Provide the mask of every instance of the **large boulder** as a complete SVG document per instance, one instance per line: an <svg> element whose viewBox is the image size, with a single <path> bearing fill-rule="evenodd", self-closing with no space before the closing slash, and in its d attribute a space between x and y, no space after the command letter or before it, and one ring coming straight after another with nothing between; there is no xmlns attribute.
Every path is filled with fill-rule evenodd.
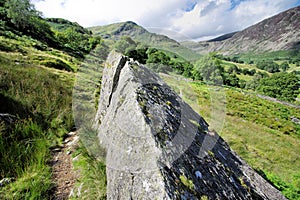
<svg viewBox="0 0 300 200"><path fill-rule="evenodd" d="M281 193L273 187L251 168L235 153L230 148L226 143L217 133L209 131L207 122L194 111L169 87L154 73L144 66L117 53L113 52L109 55L103 74L101 91L97 115L95 121L99 139L101 144L107 151L106 159L107 171L107 199L223 199L274 199L278 200L285 199Z"/></svg>

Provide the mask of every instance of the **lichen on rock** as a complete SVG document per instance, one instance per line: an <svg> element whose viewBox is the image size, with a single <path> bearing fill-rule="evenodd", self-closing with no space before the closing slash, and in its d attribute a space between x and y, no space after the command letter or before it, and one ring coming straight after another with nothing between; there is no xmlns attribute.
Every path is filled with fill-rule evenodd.
<svg viewBox="0 0 300 200"><path fill-rule="evenodd" d="M209 134L208 123L188 105L168 86L161 80L159 76L140 64L112 51L107 60L107 66L103 71L102 85L97 115L95 119L95 125L98 131L98 136L102 146L107 150L106 160L107 172L107 199L235 199L285 199L282 194L269 184L236 155L217 133Z"/></svg>

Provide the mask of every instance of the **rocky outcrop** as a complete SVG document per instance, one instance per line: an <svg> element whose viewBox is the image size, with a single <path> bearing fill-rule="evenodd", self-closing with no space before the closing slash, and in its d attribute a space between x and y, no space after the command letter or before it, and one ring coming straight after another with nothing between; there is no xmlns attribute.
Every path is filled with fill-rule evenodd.
<svg viewBox="0 0 300 200"><path fill-rule="evenodd" d="M285 199L280 192L276 190L237 156L217 133L209 131L207 122L194 111L171 89L155 74L142 65L119 54L113 52L109 55L103 74L101 92L97 115L95 120L101 145L107 149L106 161L107 169L107 199L215 199Z"/></svg>

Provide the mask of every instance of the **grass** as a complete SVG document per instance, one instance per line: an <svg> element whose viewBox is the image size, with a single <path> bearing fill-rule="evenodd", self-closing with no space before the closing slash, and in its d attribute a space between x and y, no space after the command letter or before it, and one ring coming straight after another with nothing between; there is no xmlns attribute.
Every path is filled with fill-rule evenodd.
<svg viewBox="0 0 300 200"><path fill-rule="evenodd" d="M283 50L274 52L254 53L255 52L251 53L251 52L235 55L235 57L239 57L239 60L241 60L247 63L251 62L252 60L255 64L257 61L268 60L272 61L275 60L288 60L292 58L297 57L298 54L299 56L299 52L296 52L292 50Z"/></svg>
<svg viewBox="0 0 300 200"><path fill-rule="evenodd" d="M222 65L226 71L227 70L231 67L230 66L236 65L239 69L246 69L250 70L255 69L257 73L258 72L266 73L269 75L271 75L272 74L264 70L259 69L253 64L241 63L237 63L229 61L222 60ZM242 73L238 74L237 73L237 77L241 79L242 80L249 81L253 80L253 76L247 75L245 75Z"/></svg>
<svg viewBox="0 0 300 200"><path fill-rule="evenodd" d="M42 63L46 60L56 61L58 56L52 55L53 52L64 54L63 52L48 50L39 50L34 47L38 41L35 41L27 37L21 37L13 34L11 38L1 36L0 47L1 47L0 56L0 113L8 113L16 116L16 122L10 125L4 125L1 130L0 139L0 180L4 178L10 178L11 182L0 189L0 199L49 199L51 195L49 192L53 186L51 178L51 169L48 163L50 159L50 147L61 144L62 136L74 127L71 104L72 102L72 93L74 78L73 74L64 70L60 70L43 66ZM70 56L67 55L58 58L72 64L69 66L75 67L79 61L71 60ZM9 48L3 49L8 44Z"/></svg>
<svg viewBox="0 0 300 200"><path fill-rule="evenodd" d="M0 154L1 159L0 164L0 179L5 178L13 178L14 182L0 189L0 195L1 199L31 199L48 198L48 192L52 185L51 178L51 171L47 163L50 154L49 149L50 144L45 131L43 131L39 125L32 121L27 119L28 120L22 120L17 123L7 131L2 131L0 135Z"/></svg>
<svg viewBox="0 0 300 200"><path fill-rule="evenodd" d="M294 108L271 102L257 97L253 94L249 94L231 89L225 89L226 97L226 102L221 102L226 109L226 113L225 122L222 130L218 132L229 144L232 149L256 170L280 190L284 195L290 199L299 199L300 181L300 171L298 166L300 166L300 157L297 150L300 149L300 127L292 122L289 117L294 116L300 119L299 109ZM178 77L167 76L163 76L164 80L180 94L183 98L188 103L202 116L211 124L212 110L211 90L213 87L208 85L184 80L178 81Z"/></svg>
<svg viewBox="0 0 300 200"><path fill-rule="evenodd" d="M76 150L74 165L81 175L74 190L82 194L73 199L106 199L106 179L104 159L105 153L99 146L96 133L89 129L97 107L96 99L99 95L100 80L102 69L102 62L106 59L108 47L104 43L100 45L83 60L71 56L66 52L51 48L42 43L27 36L18 36L6 30L0 38L0 113L9 113L17 116L17 122L11 126L0 124L0 179L9 178L12 182L0 188L0 199L51 199L50 189L54 186L51 179L51 169L48 164L50 157L50 147L59 146L65 133L74 128L73 116L76 122L84 125L81 130L81 146ZM294 116L300 118L298 110L259 99L254 95L249 95L228 89L226 102L221 101L221 106L227 104L226 120L223 130L219 132L231 146L244 159L284 193L288 198L299 198L299 172L300 160L296 150L299 149L299 127L290 121L289 117ZM192 84L190 80L177 76L163 76L166 80L192 107L209 121L211 116L211 91L216 89L202 84ZM187 187L193 187L189 181L181 178ZM186 50L173 44L179 52ZM163 47L168 47L170 41L166 40ZM253 66L237 64L240 68ZM195 59L200 55L192 55L191 60ZM73 111L71 103L76 104ZM74 72L77 72L76 79Z"/></svg>
<svg viewBox="0 0 300 200"><path fill-rule="evenodd" d="M64 121L64 126L68 129L73 126L72 121L71 102L73 81L72 76L65 80L61 80L61 76L52 72L52 71L34 64L20 64L11 62L0 54L0 62L1 66L0 73L1 77L0 81L1 89L0 94L3 98L10 99L16 102L20 106L12 105L5 105L8 104L12 104L8 101L3 101L2 104L4 107L2 112L8 112L17 115L22 118L31 117L45 127L50 127L51 124L58 123L59 120ZM19 107L22 107L24 112L20 112ZM13 60L12 56L9 60Z"/></svg>
<svg viewBox="0 0 300 200"><path fill-rule="evenodd" d="M4 31L6 35L0 36L0 113L9 113L17 117L17 123L8 127L0 125L0 179L9 178L12 182L0 188L0 199L51 199L50 191L54 187L51 176L51 169L48 164L51 158L49 149L61 145L63 136L75 127L74 120L78 123L78 118L83 119L84 128L90 128L89 123L94 116L96 108L95 98L100 94L94 91L99 90L102 67L102 63L108 53L104 42L82 60L71 56L65 52L45 46L40 42L25 36L18 36L8 31ZM82 191L90 190L78 199L87 199L91 196L105 198L106 182L105 167L104 162L96 159L104 156L97 140L97 136L89 133L81 135L82 144L78 151L79 161L75 165L82 175L77 184L84 182ZM72 103L83 109L72 110Z"/></svg>
<svg viewBox="0 0 300 200"><path fill-rule="evenodd" d="M76 161L73 161L73 166L74 164L75 169L80 171L81 176L77 182L74 190L74 194L72 198L70 198L74 200L79 199L106 199L106 167L103 160L99 160L99 156L98 158L91 155L84 146L86 145L81 144L79 148L76 150L76 154L73 155L76 156Z"/></svg>

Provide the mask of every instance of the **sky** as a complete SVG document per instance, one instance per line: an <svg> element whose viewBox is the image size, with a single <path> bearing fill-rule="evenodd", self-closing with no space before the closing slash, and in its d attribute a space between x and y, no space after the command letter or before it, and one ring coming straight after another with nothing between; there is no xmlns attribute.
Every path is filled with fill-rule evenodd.
<svg viewBox="0 0 300 200"><path fill-rule="evenodd" d="M270 17L288 9L300 5L300 0L83 0L31 0L36 9L42 12L44 17L53 17L64 18L77 23L85 27L100 26L118 22L133 21L150 31L164 34L176 40L193 40L197 41L210 39L220 35L236 31L242 30L266 18Z"/></svg>

